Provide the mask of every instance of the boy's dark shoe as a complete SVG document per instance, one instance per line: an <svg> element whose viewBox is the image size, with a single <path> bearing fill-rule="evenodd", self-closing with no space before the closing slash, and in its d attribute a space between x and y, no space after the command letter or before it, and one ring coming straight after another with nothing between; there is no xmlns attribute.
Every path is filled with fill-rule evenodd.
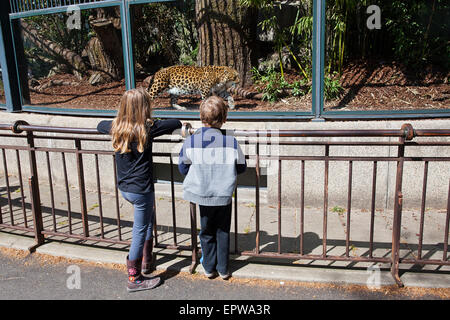
<svg viewBox="0 0 450 320"><path fill-rule="evenodd" d="M219 276L224 280L228 280L231 276L232 275L228 272L227 272L224 274L219 272Z"/></svg>
<svg viewBox="0 0 450 320"><path fill-rule="evenodd" d="M215 272L207 272L205 269L205 276L210 279L212 279L216 277L217 276L217 272L213 271Z"/></svg>
<svg viewBox="0 0 450 320"><path fill-rule="evenodd" d="M133 260L128 260L127 256L127 266L128 276L127 287L127 291L130 292L145 290L152 289L156 287L160 284L161 280L159 277L155 277L149 278L142 276L141 271L141 267L142 261L141 259Z"/></svg>
<svg viewBox="0 0 450 320"><path fill-rule="evenodd" d="M142 265L141 273L144 274L151 274L155 269L153 258L153 238L145 241L144 244L143 252Z"/></svg>

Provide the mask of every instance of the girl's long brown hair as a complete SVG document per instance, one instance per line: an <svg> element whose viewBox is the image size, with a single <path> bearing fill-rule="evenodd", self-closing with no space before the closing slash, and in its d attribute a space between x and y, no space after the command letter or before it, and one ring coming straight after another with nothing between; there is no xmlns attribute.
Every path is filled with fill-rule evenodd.
<svg viewBox="0 0 450 320"><path fill-rule="evenodd" d="M125 92L121 99L119 109L116 117L113 121L111 129L112 142L114 150L121 153L126 153L130 152L130 143L134 141L138 143L137 149L139 152L143 152L148 139L148 129L153 123L151 116L150 96L142 87L135 89L131 89Z"/></svg>

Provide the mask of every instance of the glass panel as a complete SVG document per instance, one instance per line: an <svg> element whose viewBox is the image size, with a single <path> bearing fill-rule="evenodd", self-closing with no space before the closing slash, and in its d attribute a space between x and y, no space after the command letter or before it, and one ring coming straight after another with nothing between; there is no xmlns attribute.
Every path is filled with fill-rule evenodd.
<svg viewBox="0 0 450 320"><path fill-rule="evenodd" d="M450 88L448 79L450 63L450 2L441 0L387 1L378 0L364 1L343 0L345 1L329 0L327 4L326 19L327 19L326 66L325 94L328 99L325 103L325 111L382 111L389 112L419 110L437 110L448 109L450 105Z"/></svg>
<svg viewBox="0 0 450 320"><path fill-rule="evenodd" d="M136 87L142 86L148 88L153 75L162 68L177 65L192 65L196 64L197 33L195 26L195 1L184 1L177 5L173 2L140 4L130 6L131 42L133 49L134 70ZM154 100L153 107L156 110L170 109L169 93L163 92ZM198 99L191 95L181 97L179 103L182 104L186 101L196 103Z"/></svg>
<svg viewBox="0 0 450 320"><path fill-rule="evenodd" d="M116 6L37 16L21 19L20 24L22 32L23 50L17 50L21 79L28 78L28 83L22 84L22 94L26 105L66 108L97 109L116 109L125 88L120 12L120 7Z"/></svg>
<svg viewBox="0 0 450 320"><path fill-rule="evenodd" d="M239 2L197 1L197 15L195 8L196 0L131 5L132 37L136 85L149 88L155 74L158 70L176 65L200 66L226 66L235 69L239 75L239 89L233 88L227 90L234 100L234 109L230 112L267 111L303 111L311 114L311 60L312 18L312 1L285 3L273 6L271 1L242 1L242 3L264 3L264 5L251 10ZM202 97L198 92L181 94L174 109L170 101L170 94L164 90L155 98L153 106L154 110L178 110L197 111ZM232 104L226 94L221 94L228 102ZM208 3L210 7L201 8ZM190 77L186 71L182 74ZM280 55L282 62L282 69L280 65Z"/></svg>

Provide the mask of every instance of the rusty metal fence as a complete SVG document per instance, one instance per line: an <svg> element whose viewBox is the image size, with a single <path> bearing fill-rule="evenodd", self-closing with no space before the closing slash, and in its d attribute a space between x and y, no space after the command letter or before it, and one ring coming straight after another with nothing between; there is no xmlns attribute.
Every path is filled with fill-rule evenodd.
<svg viewBox="0 0 450 320"><path fill-rule="evenodd" d="M284 258L294 260L315 260L379 263L388 263L391 267L391 273L398 285L402 285L399 275L400 264L449 266L448 243L450 212L450 179L444 175L442 183L448 186L447 201L442 236L442 259L430 259L423 256L423 240L426 212L427 182L430 163L448 163L450 157L408 156L404 149L427 146L449 148L450 142L446 139L431 140L435 137L450 137L450 129L415 129L408 123L399 129L385 130L279 130L275 132L252 130L232 131L243 146L253 146L254 152L246 154L246 158L254 164L255 228L253 246L242 249L238 227L239 214L238 187L235 191L233 216L234 246L232 254L269 258ZM12 124L0 124L0 139L22 139L26 144L1 144L5 187L0 189L5 203L0 205L0 229L14 229L34 234L37 246L43 244L46 236L57 236L84 241L88 240L129 246L130 240L124 239L122 234L125 224L121 217L113 151L82 148L85 142L108 142L108 138L103 137L94 129L34 126L20 120ZM422 187L417 253L413 258L400 256L401 241L404 165L408 162L423 163L423 176L417 178ZM359 162L372 163L372 181L367 190L371 190L371 204L367 250L363 255L355 256L350 254L351 248L352 186L354 165ZM155 247L192 251L191 273L197 264L199 249L197 237L197 220L196 205L190 204L190 212L177 212L175 203L174 156L171 152L155 152L154 157L166 157L170 166L170 189L172 208L172 244L158 242L157 224L155 220ZM396 165L393 211L391 240L388 253L381 256L374 254L375 198L379 163L390 163ZM311 162L323 162L323 192L321 254L312 254L305 251L305 166ZM328 236L330 163L347 163L347 203L345 231L345 253L338 255L330 255L328 251L331 241ZM300 186L299 198L299 231L297 248L288 252L283 250L282 215L283 200L282 179L282 164L293 161L300 164L297 180ZM277 164L276 211L276 250L263 249L261 241L261 161L269 161ZM90 214L86 202L84 159L88 154L94 157L99 216L94 217ZM100 156L109 157L114 184L115 218L106 218L103 213L102 192L103 181L99 172L105 170L106 161L98 160ZM396 148L396 154L392 156L359 155L355 156L330 156L330 148L340 147L378 146ZM67 199L65 213L56 213L52 176L52 166L50 154L58 154L62 164L60 170L64 183L65 193L57 197ZM280 146L317 146L323 148L323 155L307 155L285 154L267 155L260 152L261 144L276 144ZM72 211L70 189L67 174L66 158L68 154L74 155L76 163L80 213ZM45 155L49 190L50 206L44 216L40 200L42 193L36 156L39 152ZM185 214L190 216L190 244L182 245L177 240L177 217ZM35 146L38 141L65 140L71 143L72 147ZM29 170L28 185L23 183L23 153L27 154ZM14 190L10 183L9 169L12 165L16 167L18 188ZM180 143L184 140L180 135L169 139L154 139L156 144ZM389 137L397 141L368 141L372 138ZM56 220L61 214L68 218L63 226ZM350 138L350 141L331 141L330 137ZM96 222L96 231L92 232L91 220ZM186 126L183 132L188 134L194 130ZM27 185L30 198L28 204L25 192ZM315 141L303 140L299 138L320 138ZM48 135L48 133L60 133L65 135ZM417 137L421 137L421 141L413 141Z"/></svg>

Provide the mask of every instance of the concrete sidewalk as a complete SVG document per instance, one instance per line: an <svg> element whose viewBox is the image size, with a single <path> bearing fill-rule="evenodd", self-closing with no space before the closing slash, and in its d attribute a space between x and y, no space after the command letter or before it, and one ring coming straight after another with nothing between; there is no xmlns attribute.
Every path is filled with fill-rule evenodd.
<svg viewBox="0 0 450 320"><path fill-rule="evenodd" d="M233 277L289 281L368 285L376 276L381 286L396 285L389 271L389 264L376 264L380 271L375 274L372 263L340 262L259 258L231 255L231 268ZM39 253L103 263L125 264L128 246L89 241L84 241L81 245L81 240L52 236L35 251ZM176 233L172 229L172 203L169 184L156 184L156 202L158 243L172 244L176 235L178 245L190 245L189 203L180 198L182 193L179 185L175 187ZM255 190L239 189L238 196L237 246L239 251L253 250L255 246ZM401 265L401 279L407 287L450 288L450 267ZM52 215L50 194L46 191L50 186L40 184L45 230L53 230L55 225L58 231L65 232L69 231L66 191L54 186L55 216ZM444 238L445 212L441 210L427 209L422 256L427 259L442 259L442 243ZM346 226L346 209L330 205L327 233L327 255L341 255L345 253ZM304 254L322 254L323 208L305 207ZM369 210L361 209L351 211L351 256L368 256L370 214ZM276 252L278 245L278 218L276 205L261 202L260 235L261 251ZM281 248L284 253L299 253L299 230L300 210L292 208L282 208L281 230L282 234ZM374 250L374 257L390 257L392 229L392 213L377 208L375 217ZM417 255L418 210L403 211L401 257ZM171 269L188 273L191 262L191 252L156 248L158 270ZM102 193L102 206L105 237L117 237L115 194ZM34 238L10 229L0 229L0 246L23 250L27 250L35 244ZM100 234L98 193L87 191L87 202L90 234L95 236ZM132 208L119 194L119 207L123 240L131 240ZM72 233L82 234L79 193L73 186L70 192L70 206L72 218ZM11 193L14 219L17 224L23 223L24 218L19 191ZM3 189L0 199L3 221L8 224L9 214L9 205ZM32 224L31 210L25 198L25 208L28 224ZM231 231L231 250L235 247L234 213ZM19 184L10 176L10 185L13 190ZM202 274L203 270L200 264L195 271ZM24 195L30 194L24 185ZM261 199L266 199L262 193Z"/></svg>

